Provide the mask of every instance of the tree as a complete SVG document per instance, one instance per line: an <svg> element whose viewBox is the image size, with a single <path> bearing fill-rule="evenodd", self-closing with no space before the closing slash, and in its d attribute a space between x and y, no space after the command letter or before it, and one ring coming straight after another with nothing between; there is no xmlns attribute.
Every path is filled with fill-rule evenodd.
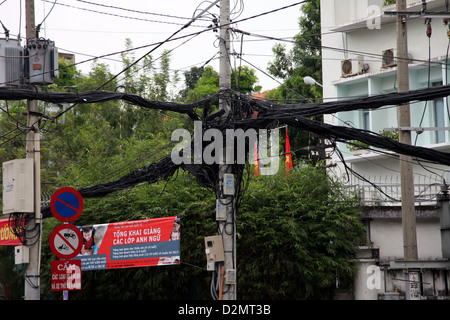
<svg viewBox="0 0 450 320"><path fill-rule="evenodd" d="M288 51L284 45L278 44L272 48L275 58L273 62L269 63L268 72L277 78L283 80L283 84L266 95L267 99L279 100L284 103L289 103L292 101L299 103L320 102L322 96L321 87L304 84L303 77L310 76L320 83L322 82L321 43L320 4L320 0L313 0L302 5L301 10L301 15L299 19L299 26L300 32L295 36L292 50ZM295 130L292 128L288 128L292 150L306 149L307 146L318 145L319 140L307 132ZM310 157L309 153L304 152L303 155ZM322 120L320 117L315 120Z"/></svg>
<svg viewBox="0 0 450 320"><path fill-rule="evenodd" d="M283 84L277 89L277 95L271 98L306 101L311 100L319 100L322 96L320 88L319 89L304 83L303 77L310 76L320 83L322 78L321 55L321 43L320 4L320 0L313 0L302 5L301 10L301 15L299 19L299 26L300 32L295 36L293 49L288 52L284 45L278 44L272 49L275 57L274 61L270 63L268 69L269 73L278 78L284 80Z"/></svg>
<svg viewBox="0 0 450 320"><path fill-rule="evenodd" d="M219 89L219 73L209 66L207 66L203 71L197 83L192 87L192 83L188 84L193 88L187 93L187 102L193 102L199 100L218 91ZM233 68L231 72L231 88L236 91L249 95L260 90L261 86L257 85L258 81L255 70L250 68L247 66L241 66L237 68Z"/></svg>
<svg viewBox="0 0 450 320"><path fill-rule="evenodd" d="M194 102L199 100L218 91L219 89L219 76L218 72L208 65L203 71L201 76L198 81L195 85L193 89L188 92L187 98L187 102Z"/></svg>
<svg viewBox="0 0 450 320"><path fill-rule="evenodd" d="M64 58L59 58L58 65L59 63L59 74L52 86L57 86L63 89L67 87L72 87L77 85L81 77L81 73L77 70L75 65L68 59Z"/></svg>
<svg viewBox="0 0 450 320"><path fill-rule="evenodd" d="M363 240L364 228L359 219L359 205L355 200L346 195L341 185L326 175L320 168L304 163L301 167L290 171L290 177L285 177L284 172L274 176L260 176L255 183L251 183L240 210L238 225L239 236L238 245L239 258L238 267L240 277L238 285L240 294L248 299L331 299L336 290L337 276L339 280L339 290L350 290L356 273L356 265L352 261L355 244Z"/></svg>
<svg viewBox="0 0 450 320"><path fill-rule="evenodd" d="M179 98L180 101L185 101L187 98L189 92L194 89L197 83L203 74L204 69L202 66L201 68L197 67L191 67L191 69L187 71L184 72L185 84L185 88L180 91Z"/></svg>

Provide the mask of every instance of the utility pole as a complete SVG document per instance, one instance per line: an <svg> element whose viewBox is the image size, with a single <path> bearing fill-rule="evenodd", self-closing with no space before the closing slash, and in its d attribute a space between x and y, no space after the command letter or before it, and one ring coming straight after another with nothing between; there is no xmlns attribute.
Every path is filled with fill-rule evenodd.
<svg viewBox="0 0 450 320"><path fill-rule="evenodd" d="M34 213L27 215L25 223L25 244L29 249L29 262L27 266L25 277L25 300L40 300L40 272L41 250L41 214L40 210L41 202L41 185L40 150L40 141L39 122L37 100L27 100L27 125L31 130L27 133L26 153L26 157L34 159ZM26 36L27 40L36 38L35 21L34 0L26 0Z"/></svg>
<svg viewBox="0 0 450 320"><path fill-rule="evenodd" d="M414 186L412 160L410 156L400 155L401 184L402 204L402 225L403 231L404 261L418 260L416 228L416 220L414 200ZM397 43L397 66L398 92L409 91L408 51L406 15L398 15L396 19ZM411 127L410 122L410 105L409 103L398 106L399 142L407 144L411 144L411 133L410 129L405 129ZM406 0L397 0L396 7L397 12L405 12L407 7Z"/></svg>
<svg viewBox="0 0 450 320"><path fill-rule="evenodd" d="M219 176L221 188L221 192L222 199L218 199L226 207L226 221L217 221L219 225L219 229L221 233L224 251L224 261L225 283L228 287L223 294L223 300L236 300L236 231L235 208L235 199L234 195L224 195L225 182L224 175L231 173L231 164L226 164L226 147L222 155L222 160L219 166ZM220 55L219 86L220 90L231 89L230 41L230 0L220 0L220 42L219 51ZM225 111L222 117L222 121L226 121L231 110L229 91L219 101L219 108Z"/></svg>

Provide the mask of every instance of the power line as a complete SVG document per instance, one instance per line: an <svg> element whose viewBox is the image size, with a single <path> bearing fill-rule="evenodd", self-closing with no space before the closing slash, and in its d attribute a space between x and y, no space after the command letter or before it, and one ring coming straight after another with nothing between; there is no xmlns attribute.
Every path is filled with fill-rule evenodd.
<svg viewBox="0 0 450 320"><path fill-rule="evenodd" d="M380 54L356 50L352 50L330 46L316 45L310 43L304 42L299 42L294 39L290 40L290 38L280 38L258 34L253 33L237 29L233 29L233 31L238 32L244 32L246 35L263 39L290 43L318 49L322 49L354 54L376 58L380 60L384 59L382 54ZM409 62L428 63L428 59L407 58L406 60ZM444 65L444 62L436 61L431 61L432 64ZM400 57L394 57L395 59L400 60Z"/></svg>
<svg viewBox="0 0 450 320"><path fill-rule="evenodd" d="M86 60L75 63L67 67L70 67L78 65L98 59L104 59L111 56L123 53L146 48L149 47L156 46L158 47L167 42L172 41L179 40L188 37L196 35L207 32L207 31L214 30L217 26L210 26L201 31L194 33L187 34L183 36L173 37L174 35L179 33L182 30L188 25L190 26L193 21L192 20L186 24L179 30L163 41L141 46L134 48L101 55L96 56ZM307 2L311 0L304 0L293 4L275 9L257 14L237 21L232 22L229 24L237 23L260 17L268 14L283 10ZM69 6L64 4L57 2L55 4ZM206 12L211 6L202 11ZM46 2L50 2L49 0L41 0ZM153 48L150 52L155 50L158 48ZM198 16L194 19L197 20ZM138 58L137 62L140 60ZM54 70L49 71L53 72ZM56 2L52 2L54 4Z"/></svg>
<svg viewBox="0 0 450 320"><path fill-rule="evenodd" d="M165 24L178 25L185 25L182 23L167 21L155 20L151 19L141 18L128 16L112 13L101 11L90 9L75 6L62 3L57 3L57 4L62 6L80 10L98 14L121 18L134 20L148 22ZM44 2L51 2L48 0L41 0ZM200 27L202 26L198 26L196 27Z"/></svg>
<svg viewBox="0 0 450 320"><path fill-rule="evenodd" d="M143 49L150 47L156 46L160 47L162 44L183 39L189 37L198 35L206 32L211 30L213 28L207 28L203 30L192 33L187 34L180 36L171 38L171 39L144 45L128 49L126 49L114 52L96 56L76 52L74 53L84 55L92 57L91 58L78 62L72 64L68 66L61 68L54 69L47 72L54 72L54 71L72 67L99 59L105 59L112 56ZM69 52L74 52L69 50L63 49ZM149 53L145 54L148 55ZM156 49L151 50L152 51ZM15 79L18 80L20 79Z"/></svg>
<svg viewBox="0 0 450 320"><path fill-rule="evenodd" d="M217 0L206 9L196 16L192 18L189 22L185 24L166 39L158 44L153 48L132 63L127 66L121 71L115 75L96 89L97 90L99 90L106 86L109 83L115 79L120 75L125 72L140 61L157 49L167 42L172 41L175 36L183 30L189 27L195 21L200 17L208 10L218 2L218 0ZM61 112L57 115L54 117L57 118L59 117L63 114L74 107L76 105L72 105L72 106Z"/></svg>
<svg viewBox="0 0 450 320"><path fill-rule="evenodd" d="M192 18L171 15L158 13L151 12L138 10L120 7L116 6L101 4L83 0L76 0L76 1L97 6L114 9L121 10L134 13L149 15L172 18L179 19L189 20ZM199 19L197 20L201 20L203 19Z"/></svg>
<svg viewBox="0 0 450 320"><path fill-rule="evenodd" d="M258 110L258 118L229 119L233 122L233 128L249 129L274 128L284 123L299 130L312 132L335 141L347 143L352 140L357 140L376 147L424 159L432 163L450 165L450 154L431 149L404 144L367 130L330 125L308 119L312 115L338 112L343 109L372 108L390 104L400 104L406 101L426 100L438 97L448 96L450 85L368 97L363 99L311 104L279 105L253 98L231 90L221 91L200 101L190 104L182 104L147 100L135 95L98 91L74 93L56 92L44 92L19 89L0 89L0 99L10 100L23 99L34 99L57 103L71 101L77 103L88 103L101 102L116 99L121 99L146 108L168 110L188 114L193 119L200 120L193 111L198 108L204 109L203 120L207 128L216 128L223 131L230 126L227 122L223 123L215 122L214 118L206 113L212 100L225 96L234 95L233 101L238 105L240 114L252 114L252 110ZM176 165L172 162L171 157L167 156L161 160L148 166L137 169L126 175L113 181L79 189L83 196L90 197L101 197L113 192L129 188L143 182L153 183L162 179L167 180L180 168L192 174L205 186L215 189L218 179L216 170L206 165L192 165L186 164ZM49 217L49 212L44 207L45 217Z"/></svg>
<svg viewBox="0 0 450 320"><path fill-rule="evenodd" d="M279 81L274 77L273 77L266 72L264 71L260 68L251 63L245 59L241 58L243 57L241 55L240 59L253 67L261 72L265 75L269 77L273 80L277 82L282 86L283 86L288 90L302 98L301 100L306 101L308 101L311 100L303 96L299 93L288 87L283 83Z"/></svg>
<svg viewBox="0 0 450 320"><path fill-rule="evenodd" d="M238 102L243 103L252 110L259 109L259 116L254 119L234 120L234 128L267 128L276 123L288 124L301 130L306 130L322 136L328 136L338 141L357 140L366 144L418 157L441 164L450 164L449 154L430 149L401 144L397 142L370 131L353 128L336 126L312 121L306 118L313 116L360 109L374 109L386 105L398 105L410 101L424 101L435 98L448 96L450 85L444 86L372 96L360 99L349 100L320 103L282 105L260 100L235 92L233 93L239 98ZM21 89L0 89L0 100L39 100L56 103L70 102L79 103L94 103L120 99L145 108L172 111L187 114L192 120L200 120L195 111L198 107L207 110L210 101L227 93L221 91L198 102L189 104L184 104L147 100L139 96L123 93L100 91L78 92L80 93L34 91Z"/></svg>
<svg viewBox="0 0 450 320"><path fill-rule="evenodd" d="M55 0L51 8L44 18L36 27L36 36L37 38L41 27L41 26L45 21L53 10L58 0Z"/></svg>
<svg viewBox="0 0 450 320"><path fill-rule="evenodd" d="M230 22L229 26L230 25L235 24L249 20L261 17L265 15L266 15L280 11L296 6L307 3L308 2L312 0L304 0L285 6L281 7L271 10L264 12L238 20Z"/></svg>
<svg viewBox="0 0 450 320"><path fill-rule="evenodd" d="M395 92L370 96L358 99L344 100L320 103L296 104L276 104L247 96L239 93L240 99L246 102L264 110L267 117L294 116L308 117L345 111L349 111L363 109L376 109L388 105L398 105L410 101L425 101L436 98L444 97L448 96L450 85L444 85L409 91L399 93ZM212 98L216 98L224 93L220 91L202 100L192 103L186 104L148 100L136 95L124 93L94 90L94 91L72 93L68 92L58 92L38 91L23 89L0 88L0 100L21 100L25 99L34 100L40 100L53 103L96 103L120 99L141 107L155 109L172 111L191 115L196 118L192 113L197 106L205 106Z"/></svg>

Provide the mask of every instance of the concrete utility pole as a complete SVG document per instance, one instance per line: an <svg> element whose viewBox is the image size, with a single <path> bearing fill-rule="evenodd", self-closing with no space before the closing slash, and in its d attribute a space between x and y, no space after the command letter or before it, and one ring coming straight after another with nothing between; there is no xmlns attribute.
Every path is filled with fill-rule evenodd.
<svg viewBox="0 0 450 320"><path fill-rule="evenodd" d="M222 188L222 201L225 205L226 209L226 221L218 221L222 237L224 252L224 270L226 274L236 276L236 240L235 201L234 196L223 195L224 181L224 174L231 173L231 164L226 164L224 159L226 159L226 150L225 148L222 157L222 162L219 167L219 177ZM221 90L231 88L231 75L230 52L230 0L220 0L220 44L219 51L220 55L219 86ZM223 294L223 300L236 300L236 282L231 280L225 281L229 288ZM226 110L221 119L226 121L228 115L231 110L230 101L228 94L219 101L219 106L221 110Z"/></svg>
<svg viewBox="0 0 450 320"><path fill-rule="evenodd" d="M418 260L416 228L416 218L414 200L414 186L412 160L410 156L400 155L401 184L402 204L402 222L403 232L404 260ZM397 41L397 66L398 92L409 91L408 49L407 38L407 31L406 16L402 15L398 15L396 19ZM411 127L410 122L410 105L409 103L398 106L399 142L407 144L411 144L411 131L403 128ZM399 12L405 12L407 7L406 0L397 0L396 9Z"/></svg>
<svg viewBox="0 0 450 320"><path fill-rule="evenodd" d="M25 300L40 300L40 272L41 250L41 214L40 210L41 202L41 180L40 175L41 171L40 164L40 143L39 122L37 100L27 100L27 106L28 110L27 117L27 126L32 129L27 133L26 153L26 157L34 159L34 188L35 192L34 199L34 213L27 215L25 227L26 231L25 236L26 240L26 244L29 248L29 262L27 266L25 278ZM26 0L26 39L36 39L35 21L34 0Z"/></svg>
<svg viewBox="0 0 450 320"><path fill-rule="evenodd" d="M438 196L437 201L437 205L439 210L440 216L441 243L442 258L446 259L450 259L450 199L448 187L448 183L446 180L441 188L441 192Z"/></svg>

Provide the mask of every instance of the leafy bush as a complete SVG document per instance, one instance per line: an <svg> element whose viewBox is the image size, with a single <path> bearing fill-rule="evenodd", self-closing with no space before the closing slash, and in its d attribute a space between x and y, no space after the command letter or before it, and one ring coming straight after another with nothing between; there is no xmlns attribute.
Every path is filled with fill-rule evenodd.
<svg viewBox="0 0 450 320"><path fill-rule="evenodd" d="M328 178L322 169L307 166L303 169L291 170L290 177L285 177L283 172L276 176L254 177L249 185L237 214L237 251L238 299L327 299L331 297L339 279L339 288L350 288L355 272L355 266L351 259L354 247L363 234L363 227L358 218L359 210L355 201L346 197L337 183ZM210 290L211 272L205 271L204 237L216 234L215 211L215 198L213 193L197 184L192 178L180 172L175 180L155 185L144 185L100 199L88 200L79 223L83 224L102 223L176 215L181 215L181 264L176 266L134 268L130 269L87 271L82 274L82 291L71 293L71 299L211 299ZM43 284L50 284L50 262L52 258L47 245L44 250L48 259L44 264ZM51 297L48 287L45 296ZM56 293L53 298L60 297Z"/></svg>
<svg viewBox="0 0 450 320"><path fill-rule="evenodd" d="M307 166L301 169L292 170L290 176L260 177L257 182L251 184L238 217L238 231L240 236L238 244L239 295L249 299L329 299L336 288L336 281L340 281L340 287L350 288L355 272L355 266L351 260L355 244L361 239L363 228L358 216L360 212L355 201L345 196L339 184L329 178L322 169Z"/></svg>

